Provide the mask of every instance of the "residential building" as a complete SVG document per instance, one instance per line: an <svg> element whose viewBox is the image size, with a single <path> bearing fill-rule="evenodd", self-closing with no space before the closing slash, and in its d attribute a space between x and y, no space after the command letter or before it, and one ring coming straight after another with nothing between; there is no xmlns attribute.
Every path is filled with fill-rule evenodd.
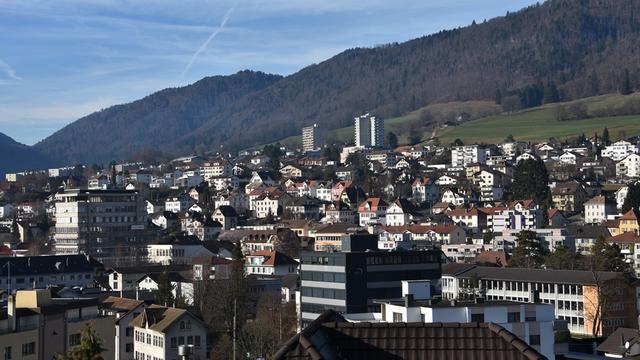
<svg viewBox="0 0 640 360"><path fill-rule="evenodd" d="M571 181L563 183L558 183L552 190L552 200L554 205L558 210L570 213L576 212L582 209L583 205L587 198L587 194L582 184L576 181Z"/></svg>
<svg viewBox="0 0 640 360"><path fill-rule="evenodd" d="M436 203L439 199L439 188L431 178L426 177L422 177L415 180L412 185L412 194L413 200L419 203L427 202L432 203Z"/></svg>
<svg viewBox="0 0 640 360"><path fill-rule="evenodd" d="M256 251L246 255L244 267L245 267L245 273L249 275L253 274L262 275L274 275L281 276L298 273L298 262L283 253L276 250L270 251L266 251Z"/></svg>
<svg viewBox="0 0 640 360"><path fill-rule="evenodd" d="M623 140L621 140L610 145L605 147L601 152L601 156L610 158L615 161L619 161L623 159L632 154L639 154L640 150L639 146Z"/></svg>
<svg viewBox="0 0 640 360"><path fill-rule="evenodd" d="M237 226L238 216L234 208L230 206L226 205L220 205L211 216L213 220L218 222L222 225L222 229L226 231L227 230L231 230Z"/></svg>
<svg viewBox="0 0 640 360"><path fill-rule="evenodd" d="M456 146L452 148L451 153L451 165L454 167L465 167L470 164L475 163L484 164L486 163L487 149L479 145L467 145L465 146Z"/></svg>
<svg viewBox="0 0 640 360"><path fill-rule="evenodd" d="M115 335L114 350L115 360L134 360L134 336L133 327L131 324L132 320L139 315L146 306L144 301L120 297L109 296L100 303L100 314L115 318Z"/></svg>
<svg viewBox="0 0 640 360"><path fill-rule="evenodd" d="M413 220L418 215L417 211L413 205L408 201L404 199L398 198L392 204L388 206L385 215L385 224L388 226L401 226L410 224Z"/></svg>
<svg viewBox="0 0 640 360"><path fill-rule="evenodd" d="M376 197L372 198L369 198L359 204L358 209L359 225L364 226L376 224L385 224L385 217L388 205L383 199Z"/></svg>
<svg viewBox="0 0 640 360"><path fill-rule="evenodd" d="M90 254L103 263L113 261L115 256L122 257L133 256L138 246L144 243L147 235L146 231L147 215L145 203L136 190L96 190L68 189L55 195L55 219L54 250L57 255L84 253Z"/></svg>
<svg viewBox="0 0 640 360"><path fill-rule="evenodd" d="M613 332L617 327L637 324L636 285L630 283L623 273L568 270L550 270L489 267L454 263L442 265L442 299L463 299L470 288L480 289L485 295L487 300L504 300L530 302L539 296L540 302L554 305L556 318L567 321L570 332L577 335L590 335L605 336ZM602 291L613 291L616 295L608 300L606 304L600 302Z"/></svg>
<svg viewBox="0 0 640 360"><path fill-rule="evenodd" d="M612 215L616 213L616 207L615 203L611 202L604 195L599 195L592 198L584 203L584 213L585 223L592 224L598 224L603 222L607 220L608 216Z"/></svg>
<svg viewBox="0 0 640 360"><path fill-rule="evenodd" d="M623 178L636 178L640 177L640 154L631 154L616 163L616 176Z"/></svg>
<svg viewBox="0 0 640 360"><path fill-rule="evenodd" d="M356 147L383 147L384 131L384 123L383 119L369 114L369 113L354 118L355 122L355 141Z"/></svg>
<svg viewBox="0 0 640 360"><path fill-rule="evenodd" d="M320 140L320 129L316 123L312 125L307 127L302 128L302 147L304 153L311 152L315 151L321 147Z"/></svg>
<svg viewBox="0 0 640 360"><path fill-rule="evenodd" d="M145 275L136 281L136 290L151 293L153 293L158 290L160 282L162 281L161 277L166 276L171 287L171 292L174 299L179 299L188 305L193 305L194 301L194 285L192 280L188 280L177 272L167 272L165 273L156 273ZM173 306L176 304L161 304L159 305Z"/></svg>
<svg viewBox="0 0 640 360"><path fill-rule="evenodd" d="M20 290L28 290L53 286L70 287L92 287L98 272L102 269L102 265L87 255L80 254L76 255L39 256L11 257L0 257L0 289L3 293L2 297Z"/></svg>
<svg viewBox="0 0 640 360"><path fill-rule="evenodd" d="M155 305L151 305L143 310L132 322L134 329L134 360L176 360L181 358L178 352L179 346L186 345L191 347L190 359L197 360L206 360L206 350L207 346L206 339L206 329L202 321L186 310Z"/></svg>
<svg viewBox="0 0 640 360"><path fill-rule="evenodd" d="M206 162L201 165L199 169L201 175L204 181L209 182L213 178L228 178L233 175L232 171L233 167L229 161L222 159L218 159Z"/></svg>
<svg viewBox="0 0 640 360"><path fill-rule="evenodd" d="M95 331L97 337L101 339L104 350L100 355L103 359L111 359L115 358L114 343L114 317L99 314L99 299L87 298L67 298L53 297L49 289L40 289L36 290L20 291L8 298L7 312L5 316L0 317L0 354L4 359L47 360L57 358L57 354L64 354L80 344L81 333L87 325L91 325Z"/></svg>

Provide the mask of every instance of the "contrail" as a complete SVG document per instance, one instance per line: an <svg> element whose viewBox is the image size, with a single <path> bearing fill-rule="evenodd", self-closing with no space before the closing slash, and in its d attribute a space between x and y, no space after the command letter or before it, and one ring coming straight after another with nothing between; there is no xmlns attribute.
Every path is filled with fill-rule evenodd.
<svg viewBox="0 0 640 360"><path fill-rule="evenodd" d="M15 70L7 63L1 59L0 60L0 70L4 71L9 78L15 80L23 80L21 77L17 76Z"/></svg>
<svg viewBox="0 0 640 360"><path fill-rule="evenodd" d="M218 28L216 28L206 40L198 49L193 55L185 68L181 74L181 78L184 78L184 75L188 72L199 55L203 51L207 48L209 44L218 34L224 27L229 19L234 10L237 5L237 1L226 13L223 18Z"/></svg>

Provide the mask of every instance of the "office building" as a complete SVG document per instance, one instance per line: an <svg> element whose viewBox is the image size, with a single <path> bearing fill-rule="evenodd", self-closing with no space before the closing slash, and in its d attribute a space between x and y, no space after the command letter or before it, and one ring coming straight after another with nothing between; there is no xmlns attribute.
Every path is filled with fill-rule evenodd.
<svg viewBox="0 0 640 360"><path fill-rule="evenodd" d="M300 319L304 327L327 310L334 310L340 313L359 313L375 311L379 306L374 304L373 299L397 298L402 295L402 280L428 280L439 279L441 274L441 251L413 251L387 252L377 251L377 235L355 235L344 237L341 252L303 252L301 258L301 310Z"/></svg>
<svg viewBox="0 0 640 360"><path fill-rule="evenodd" d="M317 150L321 148L321 132L319 127L316 123L311 126L305 127L302 130L302 141L303 153L310 152Z"/></svg>
<svg viewBox="0 0 640 360"><path fill-rule="evenodd" d="M382 118L378 118L368 113L355 118L355 141L356 147L383 147L384 131L384 122Z"/></svg>
<svg viewBox="0 0 640 360"><path fill-rule="evenodd" d="M85 253L106 264L126 260L135 260L140 254L136 253L138 246L143 244L146 237L147 214L145 202L136 190L102 190L68 189L55 195L55 225L54 245L55 253L59 255Z"/></svg>

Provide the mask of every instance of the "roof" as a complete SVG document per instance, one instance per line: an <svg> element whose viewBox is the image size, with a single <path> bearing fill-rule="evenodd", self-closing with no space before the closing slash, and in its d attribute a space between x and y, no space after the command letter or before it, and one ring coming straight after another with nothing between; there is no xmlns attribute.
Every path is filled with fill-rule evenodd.
<svg viewBox="0 0 640 360"><path fill-rule="evenodd" d="M507 280L531 282L575 284L590 285L596 284L595 277L599 277L598 281L606 281L624 278L624 274L619 272L598 272L594 273L590 271L570 270L534 269L522 268L503 268L471 265L465 264L450 263L442 265L442 276L454 276L466 278L474 276L482 279L491 280ZM466 267L462 267L458 265L466 265Z"/></svg>
<svg viewBox="0 0 640 360"><path fill-rule="evenodd" d="M233 207L226 205L222 205L221 207L220 205L216 211L220 211L221 214L225 217L236 217L238 216L237 213Z"/></svg>
<svg viewBox="0 0 640 360"><path fill-rule="evenodd" d="M110 296L102 301L102 307L105 308L127 312L132 310L145 303L144 301L127 298L112 296Z"/></svg>
<svg viewBox="0 0 640 360"><path fill-rule="evenodd" d="M164 332L166 330L174 323L185 314L189 314L187 310L176 308L171 308L155 305L151 305L143 310L143 312L131 321L132 326L137 327L146 328L145 323L148 323L149 329L160 332ZM197 318L191 316L195 319Z"/></svg>
<svg viewBox="0 0 640 360"><path fill-rule="evenodd" d="M369 212L367 211L375 212L380 210L379 208L388 206L387 205L387 204L383 199L379 198L368 198L358 206L358 212ZM368 204L368 209L367 207Z"/></svg>
<svg viewBox="0 0 640 360"><path fill-rule="evenodd" d="M383 359L489 359L546 359L539 352L519 338L499 325L482 323L350 323L333 311L328 310L301 332L289 340L274 356L274 360L293 359L364 359L368 360Z"/></svg>
<svg viewBox="0 0 640 360"><path fill-rule="evenodd" d="M293 265L300 264L295 260L285 254L278 251L263 250L261 251L255 251L247 256L260 256L265 258L264 262L259 265L264 266Z"/></svg>
<svg viewBox="0 0 640 360"><path fill-rule="evenodd" d="M82 254L75 255L36 256L16 257L0 257L0 276L7 276L9 266L12 276L37 275L63 273L75 273L94 272L103 266L94 259ZM6 266L7 262L12 265Z"/></svg>
<svg viewBox="0 0 640 360"><path fill-rule="evenodd" d="M640 332L636 329L619 327L606 339L596 348L597 351L611 354L624 355L627 353L627 349L624 343L629 342L630 347L640 341Z"/></svg>
<svg viewBox="0 0 640 360"><path fill-rule="evenodd" d="M615 243L640 243L640 236L633 232L625 232L615 236L609 237L605 240L608 242Z"/></svg>
<svg viewBox="0 0 640 360"><path fill-rule="evenodd" d="M508 259L506 252L502 251L483 251L476 256L474 260L475 264L492 264L503 267L507 265Z"/></svg>
<svg viewBox="0 0 640 360"><path fill-rule="evenodd" d="M620 219L621 220L638 220L635 210L631 209L623 215Z"/></svg>

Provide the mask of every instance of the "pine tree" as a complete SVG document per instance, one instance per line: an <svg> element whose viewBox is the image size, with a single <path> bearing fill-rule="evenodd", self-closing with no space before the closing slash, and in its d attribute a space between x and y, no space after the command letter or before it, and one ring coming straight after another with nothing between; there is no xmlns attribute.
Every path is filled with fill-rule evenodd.
<svg viewBox="0 0 640 360"><path fill-rule="evenodd" d="M536 237L536 233L532 231L524 230L517 235L517 246L513 249L511 258L508 263L508 267L531 268L540 268L544 262L546 253L542 247L539 240Z"/></svg>
<svg viewBox="0 0 640 360"><path fill-rule="evenodd" d="M544 101L543 99L544 104L555 103L559 101L560 99L558 90L554 82L549 82L544 88Z"/></svg>
<svg viewBox="0 0 640 360"><path fill-rule="evenodd" d="M625 213L632 209L636 210L636 211L640 209L640 184L637 183L633 184L628 184L628 192L626 197L623 203L622 209L623 213Z"/></svg>
<svg viewBox="0 0 640 360"><path fill-rule="evenodd" d="M158 280L158 289L154 291L155 302L160 305L167 306L173 306L175 299L173 292L175 286L172 284L166 271L164 271L159 275Z"/></svg>
<svg viewBox="0 0 640 360"><path fill-rule="evenodd" d="M75 347L68 353L57 354L56 358L59 360L79 359L86 360L97 360L103 358L99 355L105 350L102 346L102 341L98 336L94 328L91 323L87 323L81 332L81 339L80 344Z"/></svg>
<svg viewBox="0 0 640 360"><path fill-rule="evenodd" d="M609 131L607 127L605 127L602 135L601 140L604 145L608 145L611 143L610 140L610 136Z"/></svg>
<svg viewBox="0 0 640 360"><path fill-rule="evenodd" d="M547 203L549 191L548 184L548 175L547 170L543 161L539 159L527 159L518 163L515 168L513 177L512 192L514 199L534 199L538 204L543 205Z"/></svg>
<svg viewBox="0 0 640 360"><path fill-rule="evenodd" d="M390 131L387 134L387 144L389 148L394 149L398 147L398 138L394 132Z"/></svg>
<svg viewBox="0 0 640 360"><path fill-rule="evenodd" d="M632 93L633 91L630 80L630 77L628 69L625 69L624 73L621 87L620 92L623 95L628 95Z"/></svg>

